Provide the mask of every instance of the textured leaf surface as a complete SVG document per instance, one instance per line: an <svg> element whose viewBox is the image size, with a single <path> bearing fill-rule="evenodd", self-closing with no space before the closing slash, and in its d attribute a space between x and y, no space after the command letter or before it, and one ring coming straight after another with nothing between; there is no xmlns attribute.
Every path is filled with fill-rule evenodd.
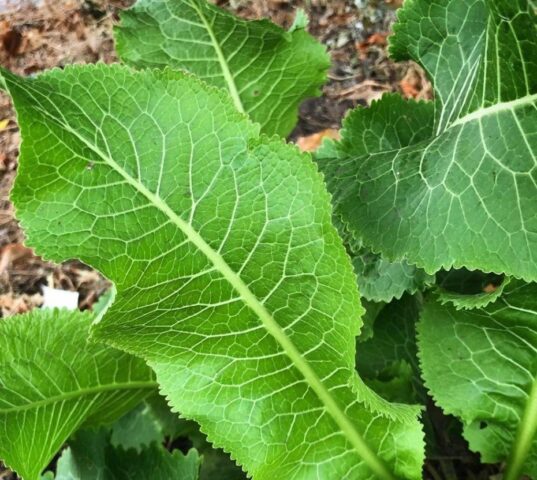
<svg viewBox="0 0 537 480"><path fill-rule="evenodd" d="M341 158L320 162L334 197L336 211L365 244L391 261L404 259L433 273L441 268L462 267L505 273L529 280L537 279L537 216L533 205L537 195L536 170L537 134L537 32L535 12L527 0L415 0L406 2L400 12L392 42L392 52L396 59L414 59L426 69L434 84L436 103L428 106L386 97L368 109L360 109L352 115L352 122L344 131Z"/></svg>
<svg viewBox="0 0 537 480"><path fill-rule="evenodd" d="M113 447L120 447L126 450L133 449L139 452L144 448L149 446L154 443L159 444L163 442L165 437L164 428L160 423L158 418L152 410L150 405L144 402L121 417L111 428L110 442Z"/></svg>
<svg viewBox="0 0 537 480"><path fill-rule="evenodd" d="M110 347L87 342L91 316L80 312L36 310L29 314L0 321L0 458L26 480L36 479L68 437L82 425L94 425L113 421L135 405L157 387L152 373L144 361Z"/></svg>
<svg viewBox="0 0 537 480"><path fill-rule="evenodd" d="M441 305L433 300L427 302L418 328L419 336L418 340L422 370L426 385L438 404L445 412L458 416L463 422L465 435L472 449L480 452L483 462L500 462L506 460L512 452L511 465L515 456L521 460L528 453L523 470L531 476L537 476L537 442L534 436L537 425L537 361L537 285L512 281L505 289L502 297L484 309L457 310L451 305ZM516 474L508 478L519 478Z"/></svg>
<svg viewBox="0 0 537 480"><path fill-rule="evenodd" d="M112 446L109 441L108 431L104 430L96 431L86 430L78 433L69 443L69 447L62 454L58 461L55 480L198 480L200 458L196 450L192 449L184 456L178 449L171 452L156 444L144 448L139 451Z"/></svg>
<svg viewBox="0 0 537 480"><path fill-rule="evenodd" d="M422 290L434 282L434 276L428 274L423 270L414 265L410 265L405 261L399 261L391 262L387 260L380 255L370 252L367 248L362 248L358 254L352 257L352 261L358 280L358 284L360 292L367 300L378 302L389 302L395 299L400 299L405 292L412 293Z"/></svg>
<svg viewBox="0 0 537 480"><path fill-rule="evenodd" d="M323 170L335 166L336 159L343 160L350 155L362 155L384 150L395 150L409 143L419 141L428 137L432 130L431 116L433 112L432 105L425 103L408 102L396 95L385 95L383 102L375 102L369 111L370 117L366 119L360 109L352 111L343 122L342 137L340 142L326 141L316 153L315 158ZM434 282L434 276L428 274L423 270L405 261L390 261L381 255L374 253L364 245L345 216L342 217L336 201L334 222L351 256L353 265L358 278L359 292L365 299L376 302L389 302L394 299L400 299L405 292L414 293L423 289ZM408 108L413 114L398 117L397 113L400 108Z"/></svg>
<svg viewBox="0 0 537 480"><path fill-rule="evenodd" d="M138 67L169 67L187 70L195 74L210 84L227 89L232 97L237 108L249 114L252 119L260 124L264 133L285 136L292 130L297 120L298 106L303 99L319 95L319 87L324 83L330 62L324 47L310 36L305 30L305 22L301 20L288 32L266 20L246 21L238 18L204 0L138 0L134 7L122 13L120 26L116 29L117 50L121 60Z"/></svg>
<svg viewBox="0 0 537 480"><path fill-rule="evenodd" d="M23 137L20 167L12 197L31 244L46 257L58 260L77 256L116 282L116 300L94 329L94 337L143 356L154 369L163 392L180 413L199 422L211 441L229 451L258 480L280 476L287 479L372 478L371 467L380 476L389 477L378 456L400 477L421 477L422 436L414 407L388 405L361 384L355 373L355 341L361 310L352 268L331 221L329 197L310 157L278 140L259 137L258 127L236 111L225 93L172 70L135 72L125 67L86 66L54 71L30 81L3 74L15 104Z"/></svg>

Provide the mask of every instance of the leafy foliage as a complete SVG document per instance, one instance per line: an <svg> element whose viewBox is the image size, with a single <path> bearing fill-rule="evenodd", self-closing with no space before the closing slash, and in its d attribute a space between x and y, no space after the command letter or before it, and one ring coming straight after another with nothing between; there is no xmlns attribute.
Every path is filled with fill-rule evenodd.
<svg viewBox="0 0 537 480"><path fill-rule="evenodd" d="M362 298L369 302L384 303L401 298L405 292L410 293L415 293L434 283L436 277L427 274L421 269L404 261L398 261L390 262L380 255L372 252L366 247L362 243L336 214L332 219L342 239L351 258L356 275L359 289ZM337 155L337 147L334 141L326 141L316 155L317 161L321 161L327 156ZM352 117L352 113L347 120L347 126Z"/></svg>
<svg viewBox="0 0 537 480"><path fill-rule="evenodd" d="M537 147L537 24L534 8L526 0L415 0L404 3L390 44L393 56L400 60L411 59L421 63L435 84L435 105L401 101L387 95L369 109L359 109L350 117L336 156L319 162L334 196L335 211L365 244L391 261L405 259L432 274L441 268L463 267L504 273L528 280L537 280L537 220L533 206L537 191L534 172Z"/></svg>
<svg viewBox="0 0 537 480"><path fill-rule="evenodd" d="M478 271L471 272L465 269L437 273L438 284L436 290L439 302L443 304L450 302L458 309L471 309L484 307L498 299L502 294L505 288L511 281L511 277L503 277L491 274L484 274Z"/></svg>
<svg viewBox="0 0 537 480"><path fill-rule="evenodd" d="M19 171L12 195L30 244L45 257L58 261L75 256L102 271L117 286L116 300L92 331L95 338L144 357L155 372L162 391L176 410L199 423L211 442L224 448L257 479L273 477L369 477L372 470L377 476L391 478L388 468L403 478L420 478L423 453L422 435L415 407L388 405L362 384L354 371L355 340L361 312L353 271L331 221L328 194L310 158L278 140L258 136L258 127L236 111L226 95L184 74L168 70L136 72L121 66L71 67L26 80L4 72L4 80L16 106L23 139Z"/></svg>
<svg viewBox="0 0 537 480"><path fill-rule="evenodd" d="M134 449L126 449L112 446L109 440L109 433L104 429L95 431L84 430L77 433L75 438L71 440L69 448L64 451L58 461L56 476L47 473L43 480L155 480L198 480L200 458L196 450L191 449L186 456L176 449L171 453L167 451L161 446L153 444L138 451Z"/></svg>
<svg viewBox="0 0 537 480"><path fill-rule="evenodd" d="M133 448L142 454L152 443L172 445L182 441L191 444L200 455L199 480L238 480L247 478L244 473L223 450L213 448L207 441L205 435L199 431L199 427L195 422L179 418L177 414L172 413L161 395L152 395L137 407L118 420L111 428L110 442L113 447L125 449Z"/></svg>
<svg viewBox="0 0 537 480"><path fill-rule="evenodd" d="M406 294L401 300L393 302L383 307L375 320L372 337L359 345L358 352L356 359L358 371L367 384L390 400L406 403L420 403L424 401L423 388L421 384L419 368L417 358L417 348L415 338L415 325L419 317L420 301L416 298Z"/></svg>
<svg viewBox="0 0 537 480"><path fill-rule="evenodd" d="M319 88L325 81L329 60L324 48L305 31L306 23L301 13L291 30L287 32L266 20L250 21L239 19L204 0L139 0L133 7L121 14L122 21L116 30L117 47L120 58L126 63L139 67L170 67L189 71L211 84L228 90L238 110L247 112L254 121L259 122L264 133L286 136L296 124L298 107L302 99L319 95Z"/></svg>
<svg viewBox="0 0 537 480"><path fill-rule="evenodd" d="M438 404L446 412L460 417L464 424L464 433L472 449L480 452L483 462L500 462L510 458L510 468L506 474L507 480L518 479L522 471L532 476L537 476L537 441L534 436L537 425L535 413L537 406L537 310L537 285L514 281L505 287L504 294L495 302L484 308L471 310L458 310L452 305L442 305L432 299L426 303L419 326L419 346L422 370L426 384Z"/></svg>
<svg viewBox="0 0 537 480"><path fill-rule="evenodd" d="M87 342L91 316L78 312L37 310L25 315L2 320L0 324L0 428L2 440L0 444L0 457L26 480L36 479L67 438L81 426L98 425L111 422L136 405L142 399L157 388L152 373L142 360L104 345Z"/></svg>
<svg viewBox="0 0 537 480"><path fill-rule="evenodd" d="M13 98L23 139L18 174L12 197L29 243L39 254L57 262L76 257L99 270L116 285L88 314L41 310L0 324L0 457L27 480L34 480L67 440L55 469L40 478L62 480L152 478L197 480L282 479L421 479L424 450L418 403L428 406L421 419L429 440L428 451L442 456L446 441L464 436L485 462L506 462L504 480L518 480L523 473L537 478L537 284L523 282L537 280L536 154L537 150L537 9L531 0L406 0L390 43L395 59L418 61L435 84L435 102L416 102L392 95L350 113L344 121L341 141L327 141L315 156L332 196L311 158L271 134L287 135L295 124L299 102L317 93L329 66L324 48L306 33L306 16L300 11L289 32L266 21L244 21L202 0L140 0L124 14L116 32L118 53L128 66L72 66L27 79L0 70L0 84ZM450 416L437 423L438 412L425 392L420 373L435 401ZM449 435L437 435L445 425Z"/></svg>

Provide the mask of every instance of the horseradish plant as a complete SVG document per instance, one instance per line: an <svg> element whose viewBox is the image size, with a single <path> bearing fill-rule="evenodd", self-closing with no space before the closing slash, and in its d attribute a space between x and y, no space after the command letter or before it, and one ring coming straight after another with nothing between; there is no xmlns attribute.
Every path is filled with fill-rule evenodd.
<svg viewBox="0 0 537 480"><path fill-rule="evenodd" d="M253 479L421 479L430 419L422 407L430 393L439 407L461 420L465 438L484 463L505 463L504 479L514 480L525 474L537 478L537 285L537 90L537 9L532 0L406 0L389 42L393 59L418 61L434 84L434 102L415 102L388 94L368 108L357 108L345 118L341 141L325 143L314 159L282 140L296 123L298 105L304 98L318 94L330 62L323 48L306 33L303 13L288 32L266 21L243 21L201 0L141 0L123 15L116 32L118 54L125 65L70 66L25 79L3 70L3 85L13 100L22 134L20 165L12 197L29 245L46 258L58 262L77 257L100 271L116 285L108 308L100 305L94 314L40 311L0 322L0 457L26 480L45 478L186 478L238 479L245 475L219 451L210 448L192 419L213 445L226 451ZM195 447L187 454L163 448L163 441L187 436ZM40 475L66 442L55 471Z"/></svg>

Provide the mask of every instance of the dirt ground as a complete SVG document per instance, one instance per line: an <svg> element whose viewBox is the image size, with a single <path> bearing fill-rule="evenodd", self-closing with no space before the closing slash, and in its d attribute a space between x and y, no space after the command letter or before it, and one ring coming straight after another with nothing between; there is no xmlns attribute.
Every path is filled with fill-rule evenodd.
<svg viewBox="0 0 537 480"><path fill-rule="evenodd" d="M217 3L247 18L269 17L276 23L286 27L291 25L296 7L304 7L310 18L310 32L326 46L332 58L332 67L321 98L307 100L301 108L299 125L290 137L305 149L314 149L325 135L335 136L347 110L359 105L366 105L386 92L396 91L407 97L431 98L431 89L421 70L411 63L395 64L388 58L386 48L388 34L402 0L230 0ZM132 0L44 0L31 2L0 0L0 50L0 65L20 74L33 75L45 69L75 63L116 62L111 28L118 20L119 11L131 4ZM24 246L24 235L18 226L8 196L16 172L19 141L19 135L12 108L6 95L0 93L0 317L21 313L40 305L43 300L41 290L44 285L79 292L79 308L88 310L108 287L108 283L96 272L75 260L58 265L45 262ZM0 468L0 479L14 478L11 473Z"/></svg>

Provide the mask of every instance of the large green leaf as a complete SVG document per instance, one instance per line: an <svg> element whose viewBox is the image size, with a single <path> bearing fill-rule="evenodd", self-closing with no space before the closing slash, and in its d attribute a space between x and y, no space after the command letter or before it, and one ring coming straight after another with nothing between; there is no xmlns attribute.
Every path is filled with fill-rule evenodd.
<svg viewBox="0 0 537 480"><path fill-rule="evenodd" d="M211 84L228 90L237 108L249 114L253 120L260 123L264 133L286 136L296 124L298 106L303 99L319 95L319 87L324 83L330 62L324 47L310 36L305 30L305 22L300 21L288 32L266 20L254 21L245 21L203 0L139 0L133 7L121 14L121 23L116 29L117 50L121 60L138 67L169 67L188 70Z"/></svg>
<svg viewBox="0 0 537 480"><path fill-rule="evenodd" d="M87 341L92 316L80 312L36 310L26 315L14 317L0 321L0 458L26 480L36 479L68 437L82 425L95 425L111 422L138 403L156 388L153 374L142 360L112 348Z"/></svg>
<svg viewBox="0 0 537 480"><path fill-rule="evenodd" d="M109 434L105 429L95 431L87 430L78 432L74 438L69 442L69 447L62 454L58 461L55 476L50 473L44 476L43 480L146 480L197 480L200 464L200 458L196 450L192 449L184 456L178 449L170 453L160 445L154 444L138 450L115 447L110 443Z"/></svg>
<svg viewBox="0 0 537 480"><path fill-rule="evenodd" d="M537 195L536 157L537 153L537 25L534 10L526 0L412 0L402 6L391 45L396 60L413 59L425 67L435 86L435 104L427 106L386 97L368 109L361 109L354 113L352 125L360 125L363 130L345 128L340 157L319 162L334 196L336 211L365 244L391 261L404 259L432 273L442 268L460 267L505 273L529 280L537 280L537 217L534 206Z"/></svg>
<svg viewBox="0 0 537 480"><path fill-rule="evenodd" d="M425 382L436 401L446 412L460 417L464 425L464 433L472 449L480 452L483 462L499 462L509 459L506 480L519 480L520 470L537 478L537 441L535 434L537 427L537 285L513 281L504 288L503 296L483 309L458 310L452 305L442 305L432 300L426 303L418 329L421 364Z"/></svg>
<svg viewBox="0 0 537 480"><path fill-rule="evenodd" d="M387 404L365 387L355 374L355 341L361 310L353 270L332 224L328 193L309 156L278 140L259 136L258 127L237 111L226 94L189 76L169 70L136 72L121 66L71 67L25 80L4 72L4 78L15 104L23 138L19 170L12 196L30 244L42 255L57 261L76 256L99 270L116 284L116 300L94 329L94 337L147 358L169 403L186 417L196 419L211 442L223 447L258 480L273 478L350 478L391 477L388 468L401 477L420 478L423 455L422 435L414 407Z"/></svg>

